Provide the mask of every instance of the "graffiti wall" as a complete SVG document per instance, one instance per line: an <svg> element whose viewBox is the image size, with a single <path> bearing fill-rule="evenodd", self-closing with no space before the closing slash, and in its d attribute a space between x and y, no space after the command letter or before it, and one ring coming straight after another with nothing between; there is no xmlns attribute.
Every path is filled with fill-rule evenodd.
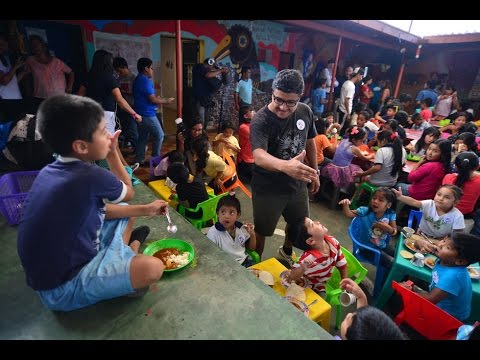
<svg viewBox="0 0 480 360"><path fill-rule="evenodd" d="M230 68L232 81L221 89L214 98L215 106L212 112L213 119L217 122L219 118L236 121L238 116L233 109L233 95L240 72L242 66L250 66L252 70L252 79L254 87L253 102L255 108L259 108L266 104L270 95L272 81L278 70L279 57L280 51L287 51L289 33L284 32L284 26L274 22L258 20L253 21L243 20L196 20L196 21L181 21L182 38L200 40L204 43L200 53L201 60L210 57L217 58L219 66L226 66ZM81 25L84 30L87 43L87 57L90 64L95 49L92 32L97 31L108 33L147 37L151 39L152 60L156 63L160 61L162 57L160 50L160 36L175 36L175 22L171 20L70 20L65 22Z"/></svg>

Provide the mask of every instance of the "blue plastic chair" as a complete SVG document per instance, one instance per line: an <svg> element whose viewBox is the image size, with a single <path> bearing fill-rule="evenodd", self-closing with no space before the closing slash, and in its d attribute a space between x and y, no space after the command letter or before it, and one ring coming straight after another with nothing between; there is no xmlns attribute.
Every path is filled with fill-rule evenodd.
<svg viewBox="0 0 480 360"><path fill-rule="evenodd" d="M411 210L408 219L407 226L415 230L417 230L417 229L419 225L423 214L422 211L418 210Z"/></svg>
<svg viewBox="0 0 480 360"><path fill-rule="evenodd" d="M387 270L384 266L380 265L381 253L379 248L369 245L368 240L368 230L360 217L355 217L352 221L349 227L349 235L353 244L353 255L361 262L368 263L377 267L373 293L374 298L378 295L382 288L383 283ZM372 256L367 257L365 253L370 253ZM389 243L390 237L388 237L387 244Z"/></svg>

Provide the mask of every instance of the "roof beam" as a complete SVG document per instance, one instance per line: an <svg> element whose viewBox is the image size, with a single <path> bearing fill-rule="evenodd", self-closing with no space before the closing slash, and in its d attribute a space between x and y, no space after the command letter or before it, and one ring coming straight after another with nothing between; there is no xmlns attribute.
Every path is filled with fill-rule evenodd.
<svg viewBox="0 0 480 360"><path fill-rule="evenodd" d="M394 37L401 40L416 44L421 40L421 37L415 35L404 31L395 27L380 21L376 20L349 20L349 21L369 28L383 33Z"/></svg>
<svg viewBox="0 0 480 360"><path fill-rule="evenodd" d="M423 42L427 44L446 44L457 43L480 42L480 33L473 33L471 34L460 34L444 35L428 36L423 38Z"/></svg>
<svg viewBox="0 0 480 360"><path fill-rule="evenodd" d="M352 33L344 30L322 24L315 21L307 20L275 20L277 21L286 24L294 26L299 26L310 29L346 38L379 47L388 49L397 50L400 48L397 46L390 44L361 35Z"/></svg>

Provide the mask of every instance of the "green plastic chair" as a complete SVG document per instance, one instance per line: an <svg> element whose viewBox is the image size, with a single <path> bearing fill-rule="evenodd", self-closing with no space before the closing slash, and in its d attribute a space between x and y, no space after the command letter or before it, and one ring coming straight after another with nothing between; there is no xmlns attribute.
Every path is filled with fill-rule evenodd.
<svg viewBox="0 0 480 360"><path fill-rule="evenodd" d="M369 206L370 201L373 196L373 194L378 187L374 185L367 183L369 182L363 181L356 190L351 202L350 209L355 210L360 206ZM369 193L368 203L360 203L361 196L366 192Z"/></svg>
<svg viewBox="0 0 480 360"><path fill-rule="evenodd" d="M259 263L261 260L259 254L254 250L253 250L246 248L246 252L250 257L255 264Z"/></svg>
<svg viewBox="0 0 480 360"><path fill-rule="evenodd" d="M337 330L340 326L341 320L341 309L342 307L339 298L342 291L340 287L341 276L339 270L335 267L333 271L332 275L325 285L326 295L326 300L332 307L335 306L336 308L336 326ZM358 284L360 284L366 276L368 271L353 255L353 254L343 247L340 247L347 262L348 276Z"/></svg>
<svg viewBox="0 0 480 360"><path fill-rule="evenodd" d="M212 220L214 223L218 221L216 210L217 204L221 197L228 195L228 193L217 195L213 195L209 194L209 199L197 204L196 208L187 208L179 203L178 212L199 230L206 226L208 221ZM200 209L203 211L201 219L193 219L186 216L186 210L195 213L200 211Z"/></svg>

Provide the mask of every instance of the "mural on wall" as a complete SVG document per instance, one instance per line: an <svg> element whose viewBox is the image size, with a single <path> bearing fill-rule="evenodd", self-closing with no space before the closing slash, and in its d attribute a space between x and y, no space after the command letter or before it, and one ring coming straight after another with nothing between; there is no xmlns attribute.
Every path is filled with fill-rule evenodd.
<svg viewBox="0 0 480 360"><path fill-rule="evenodd" d="M231 69L232 81L223 86L214 99L215 107L211 112L212 117L217 121L221 116L225 120L237 121L238 116L233 110L233 96L242 66L250 66L252 71L252 80L254 89L253 100L253 106L257 109L263 106L270 100L271 84L278 70L279 57L280 51L286 51L285 44L293 43L289 40L290 34L285 33L283 25L269 21L257 20L253 21L241 20L181 20L182 37L204 41L204 58L213 57L218 61L220 66L227 66ZM157 21L141 20L68 20L69 23L81 25L84 29L87 46L88 58L92 57L94 52L93 39L93 31L100 31L108 33L150 37L152 54L152 60L166 62L168 57L160 53L158 38L162 35L174 36L175 32L175 20L161 20Z"/></svg>

